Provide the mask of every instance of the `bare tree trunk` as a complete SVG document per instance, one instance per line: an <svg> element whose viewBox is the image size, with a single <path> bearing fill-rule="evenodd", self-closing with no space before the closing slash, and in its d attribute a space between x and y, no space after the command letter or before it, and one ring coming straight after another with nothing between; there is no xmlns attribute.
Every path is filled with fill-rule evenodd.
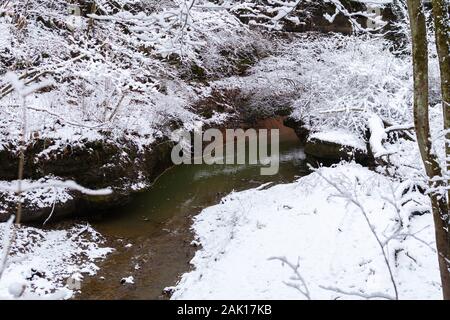
<svg viewBox="0 0 450 320"><path fill-rule="evenodd" d="M450 51L449 47L450 21L448 9L448 0L432 0L432 7L433 17L435 28L436 40L436 44L439 61L441 81L442 105L443 109L444 125L444 130L450 130ZM450 132L446 132L446 144L447 172L450 172ZM450 201L450 189L447 194L447 201Z"/></svg>
<svg viewBox="0 0 450 320"><path fill-rule="evenodd" d="M429 117L428 110L429 106L428 95L428 49L426 23L421 0L408 0L408 10L410 18L412 41L412 45L414 76L414 115L415 127L418 144L427 175L430 179L441 176L441 170L436 157L431 151L432 143L430 137ZM441 277L444 299L450 300L450 252L448 228L448 206L445 197L430 192L435 227L436 241Z"/></svg>

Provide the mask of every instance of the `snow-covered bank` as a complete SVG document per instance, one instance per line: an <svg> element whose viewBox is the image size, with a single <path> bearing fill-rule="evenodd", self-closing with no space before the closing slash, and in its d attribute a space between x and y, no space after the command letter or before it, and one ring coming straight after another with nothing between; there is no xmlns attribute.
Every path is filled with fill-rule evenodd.
<svg viewBox="0 0 450 320"><path fill-rule="evenodd" d="M415 191L405 191L405 185L355 164L345 163L331 168L324 168L291 184L274 186L268 189L260 188L231 194L223 199L220 204L206 209L195 219L194 230L202 247L193 258L194 271L184 274L178 285L174 288L172 299L305 299L305 288L295 273L295 265L299 262L298 272L305 282L311 299L395 298L395 292L382 251L376 237L383 245L400 299L441 299L441 293L437 258L434 249L434 230L431 214L416 215L425 207L429 207L428 198ZM366 220L362 210L348 199L360 201L368 219ZM341 187L341 193L324 178ZM280 262L285 258L291 265Z"/></svg>
<svg viewBox="0 0 450 320"><path fill-rule="evenodd" d="M29 227L22 227L18 230L5 271L0 279L0 299L12 299L18 297L28 299L69 299L79 288L79 283L82 279L84 274L94 275L98 269L94 262L106 257L113 249L102 246L103 240L99 234L89 226L76 225L66 230L45 230ZM0 246L0 252L3 252L6 241L5 230L6 222L0 225L0 238L2 242Z"/></svg>

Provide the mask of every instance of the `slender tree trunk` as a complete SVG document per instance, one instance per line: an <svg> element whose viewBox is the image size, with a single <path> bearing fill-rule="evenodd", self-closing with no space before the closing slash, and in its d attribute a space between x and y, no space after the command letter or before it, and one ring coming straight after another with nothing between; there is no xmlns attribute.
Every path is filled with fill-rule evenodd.
<svg viewBox="0 0 450 320"><path fill-rule="evenodd" d="M448 0L432 0L432 7L433 17L435 28L436 40L436 44L439 60L441 83L442 102L444 122L444 130L450 130L450 51L449 47L450 21L448 7ZM446 132L446 150L447 172L450 172L450 132ZM447 194L447 201L450 201L450 189Z"/></svg>
<svg viewBox="0 0 450 320"><path fill-rule="evenodd" d="M441 170L435 155L431 151L431 145L428 108L429 108L428 93L428 49L426 23L421 0L408 0L408 10L410 18L412 41L412 45L414 76L414 111L415 127L419 149L426 171L427 176L431 179L434 177L441 177ZM445 198L434 193L430 193L436 236L436 241L441 277L444 299L450 300L450 253L448 227L448 206Z"/></svg>

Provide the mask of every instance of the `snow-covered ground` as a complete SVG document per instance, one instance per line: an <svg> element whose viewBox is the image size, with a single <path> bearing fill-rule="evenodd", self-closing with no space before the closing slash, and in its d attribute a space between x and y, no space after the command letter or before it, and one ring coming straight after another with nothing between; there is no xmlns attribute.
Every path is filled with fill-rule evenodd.
<svg viewBox="0 0 450 320"><path fill-rule="evenodd" d="M220 204L206 209L196 217L193 227L201 247L192 261L195 270L183 275L173 294L172 299L305 299L307 295L313 299L395 298L395 292L384 257L386 255L400 299L441 299L441 291L438 265L434 245L434 228L431 214L415 215L415 206L428 205L428 199L414 192L414 200L420 202L414 205L402 196L405 185L353 163L344 163L331 168L323 168L290 184L275 186L267 189L263 187L231 194L223 199ZM332 184L337 183L342 188L339 192ZM361 203L363 207L358 207L351 199ZM384 255L376 238L383 244Z"/></svg>
<svg viewBox="0 0 450 320"><path fill-rule="evenodd" d="M76 225L65 230L46 230L30 227L20 227L17 233L11 250L12 254L7 261L6 267L0 281L0 299L22 298L27 299L69 299L79 288L84 275L94 275L98 269L95 262L105 258L113 249L104 246L102 237L88 225ZM0 252L2 252L9 239L9 231L5 230L6 224L0 224L0 238L2 242L0 246Z"/></svg>

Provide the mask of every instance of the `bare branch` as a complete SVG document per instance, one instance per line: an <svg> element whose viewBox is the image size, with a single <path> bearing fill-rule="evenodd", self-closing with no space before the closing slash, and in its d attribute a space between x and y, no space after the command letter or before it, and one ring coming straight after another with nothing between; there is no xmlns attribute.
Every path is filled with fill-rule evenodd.
<svg viewBox="0 0 450 320"><path fill-rule="evenodd" d="M287 265L293 271L295 276L290 279L292 280L301 282L299 283L301 284L289 282L284 282L287 286L291 287L297 290L301 293L309 300L311 300L311 297L310 292L306 283L306 282L300 273L299 269L300 267L300 259L299 257L296 265L295 265L289 261L286 257L272 257L267 260L276 260L281 261L283 265Z"/></svg>

